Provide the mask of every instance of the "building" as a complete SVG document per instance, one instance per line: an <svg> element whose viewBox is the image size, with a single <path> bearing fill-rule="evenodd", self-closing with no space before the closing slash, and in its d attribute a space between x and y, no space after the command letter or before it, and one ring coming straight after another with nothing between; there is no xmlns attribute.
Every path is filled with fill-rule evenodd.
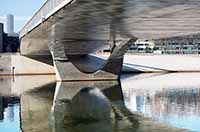
<svg viewBox="0 0 200 132"><path fill-rule="evenodd" d="M154 46L154 42L151 40L142 40L140 39L138 40L130 46L129 50L127 51L130 53L152 53L153 51Z"/></svg>
<svg viewBox="0 0 200 132"><path fill-rule="evenodd" d="M19 47L20 42L19 41L19 35L15 33L4 33L3 29L3 25L4 24L0 23L0 53L11 52L17 52L17 51Z"/></svg>
<svg viewBox="0 0 200 132"><path fill-rule="evenodd" d="M17 52L17 51L19 47L20 42L19 41L19 35L16 33L14 33L14 16L10 14L6 16L5 24L6 26L4 29L4 26L1 22L0 25L0 53L7 52ZM4 31L5 30L5 33Z"/></svg>
<svg viewBox="0 0 200 132"><path fill-rule="evenodd" d="M180 37L165 38L156 40L138 40L133 44L131 46L128 51L130 53L147 53L164 54L200 54L200 34L195 34L197 35L178 36Z"/></svg>
<svg viewBox="0 0 200 132"><path fill-rule="evenodd" d="M9 34L4 34L3 48L3 52L17 52L19 47L20 42L19 41L19 36L16 34L11 35Z"/></svg>
<svg viewBox="0 0 200 132"><path fill-rule="evenodd" d="M5 33L10 34L14 33L14 16L12 14L8 14L6 17L5 22Z"/></svg>
<svg viewBox="0 0 200 132"><path fill-rule="evenodd" d="M155 45L154 50L159 50L163 52L161 53L168 54L200 54L200 36L199 34L197 35L191 35L178 37L168 38L157 40L154 41Z"/></svg>
<svg viewBox="0 0 200 132"><path fill-rule="evenodd" d="M3 34L4 36L3 29L3 25L4 24L0 23L0 53L3 52Z"/></svg>

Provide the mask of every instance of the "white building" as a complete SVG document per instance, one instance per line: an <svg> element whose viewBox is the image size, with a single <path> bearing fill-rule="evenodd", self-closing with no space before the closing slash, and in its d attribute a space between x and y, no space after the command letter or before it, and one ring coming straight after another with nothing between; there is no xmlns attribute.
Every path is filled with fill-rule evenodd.
<svg viewBox="0 0 200 132"><path fill-rule="evenodd" d="M139 39L134 43L133 43L129 49L128 53L129 52L140 53L142 52L143 53L147 53L151 52L149 53L153 52L154 44L154 42L150 40L143 40Z"/></svg>
<svg viewBox="0 0 200 132"><path fill-rule="evenodd" d="M14 16L12 14L8 14L5 19L5 33L10 34L14 33Z"/></svg>

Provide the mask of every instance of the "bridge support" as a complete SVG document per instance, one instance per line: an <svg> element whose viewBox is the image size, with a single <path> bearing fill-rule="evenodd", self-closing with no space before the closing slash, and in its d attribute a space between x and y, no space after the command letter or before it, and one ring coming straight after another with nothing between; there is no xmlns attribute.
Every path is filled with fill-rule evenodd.
<svg viewBox="0 0 200 132"><path fill-rule="evenodd" d="M54 65L56 73L57 79L57 81L74 81L83 80L81 81L90 80L116 80L118 79L121 72L123 61L124 54L126 53L130 45L134 43L136 40L136 38L132 39L128 39L119 41L115 45L111 52L110 57L106 60L101 58L96 55L89 54L89 52L85 53L83 49L88 49L84 47L87 46L90 48L95 45L92 45L96 43L93 39L93 44L88 41L80 40L66 40L65 37L61 36L55 27L52 27L52 28L49 35L49 43L48 43L50 51L52 55ZM106 44L104 40L103 43L105 43ZM88 45L87 42L89 43Z"/></svg>
<svg viewBox="0 0 200 132"><path fill-rule="evenodd" d="M128 49L129 45L132 44L133 40L130 40L126 41L122 41L119 45L115 47L110 56L107 60L102 60L101 58L95 57L91 55L71 55L73 56L68 55L68 57L65 53L63 45L55 44L53 49L51 49L51 53L53 57L53 60L56 73L57 81L63 81L92 80L116 80L118 79L121 72L122 67L123 63L123 59L124 55ZM96 68L100 68L93 72L85 72L84 69L87 70L94 69ZM98 66L98 65L102 65L103 66Z"/></svg>
<svg viewBox="0 0 200 132"><path fill-rule="evenodd" d="M54 65L56 72L57 81L76 81L83 80L81 81L94 80L116 80L118 76L104 71L100 70L94 73L88 74L89 73L84 73L78 70L73 64L73 63L68 60L54 60Z"/></svg>

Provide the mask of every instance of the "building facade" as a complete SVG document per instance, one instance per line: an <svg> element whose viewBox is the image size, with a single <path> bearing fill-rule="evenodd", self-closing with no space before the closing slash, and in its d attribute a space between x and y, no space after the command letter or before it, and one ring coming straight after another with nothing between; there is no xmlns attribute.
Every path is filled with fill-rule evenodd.
<svg viewBox="0 0 200 132"><path fill-rule="evenodd" d="M3 25L4 24L0 23L0 53L3 52L3 33L4 35L3 30Z"/></svg>
<svg viewBox="0 0 200 132"><path fill-rule="evenodd" d="M198 35L192 35L176 37L162 39L156 40L138 40L134 43L131 46L128 51L130 53L147 53L164 54L200 54L200 34L196 34Z"/></svg>
<svg viewBox="0 0 200 132"><path fill-rule="evenodd" d="M157 40L154 41L155 45L154 49L157 50L163 51L161 52L164 54L200 54L200 35L191 35L189 36L176 37Z"/></svg>
<svg viewBox="0 0 200 132"><path fill-rule="evenodd" d="M19 43L19 38L18 34L14 33L4 33L4 26L1 22L0 25L0 53L11 52L17 52L19 47L20 41Z"/></svg>
<svg viewBox="0 0 200 132"><path fill-rule="evenodd" d="M141 39L138 40L130 46L129 50L127 51L130 53L153 53L154 43L152 40L139 40Z"/></svg>
<svg viewBox="0 0 200 132"><path fill-rule="evenodd" d="M9 33L14 33L14 16L12 14L8 14L6 17L5 22L5 33L11 34Z"/></svg>

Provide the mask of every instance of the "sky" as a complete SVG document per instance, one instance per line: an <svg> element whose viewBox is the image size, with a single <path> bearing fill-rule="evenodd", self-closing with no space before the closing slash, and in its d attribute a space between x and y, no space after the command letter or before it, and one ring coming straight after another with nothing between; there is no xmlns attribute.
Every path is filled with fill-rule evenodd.
<svg viewBox="0 0 200 132"><path fill-rule="evenodd" d="M36 13L37 10L44 4L46 0L1 0L0 7L0 22L4 22L5 15L9 14L13 14L14 15L15 23L14 27L15 31L16 32L20 31L20 30L31 17L32 16Z"/></svg>

